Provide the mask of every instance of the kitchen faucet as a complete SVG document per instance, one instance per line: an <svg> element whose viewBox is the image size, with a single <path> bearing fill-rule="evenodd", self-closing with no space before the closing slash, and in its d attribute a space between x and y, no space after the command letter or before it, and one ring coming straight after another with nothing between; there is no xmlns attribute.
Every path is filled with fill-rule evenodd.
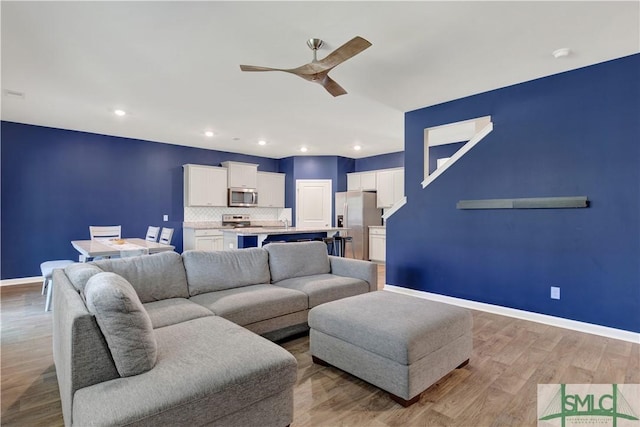
<svg viewBox="0 0 640 427"><path fill-rule="evenodd" d="M280 221L284 224L285 229L288 229L289 228L288 219L285 218Z"/></svg>

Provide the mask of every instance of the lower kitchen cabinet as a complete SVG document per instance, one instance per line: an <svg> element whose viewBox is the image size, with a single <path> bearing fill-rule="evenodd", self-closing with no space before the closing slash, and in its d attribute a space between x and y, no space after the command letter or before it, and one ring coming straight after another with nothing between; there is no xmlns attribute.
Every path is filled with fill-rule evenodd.
<svg viewBox="0 0 640 427"><path fill-rule="evenodd" d="M384 227L377 226L373 227L369 227L369 260L377 262L385 262L386 258L386 230Z"/></svg>
<svg viewBox="0 0 640 427"><path fill-rule="evenodd" d="M216 251L220 251L224 249L223 242L223 235L222 231L214 229L199 229L185 228L183 232L183 250L193 250Z"/></svg>

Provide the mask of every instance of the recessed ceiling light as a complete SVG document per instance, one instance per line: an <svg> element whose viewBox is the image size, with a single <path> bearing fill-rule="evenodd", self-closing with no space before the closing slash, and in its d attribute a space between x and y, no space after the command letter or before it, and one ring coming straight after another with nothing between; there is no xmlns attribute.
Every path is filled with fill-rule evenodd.
<svg viewBox="0 0 640 427"><path fill-rule="evenodd" d="M302 152L306 152L309 150L305 147L301 147L300 150Z"/></svg>
<svg viewBox="0 0 640 427"><path fill-rule="evenodd" d="M263 146L267 144L268 143L264 140L259 140L258 143L259 145Z"/></svg>
<svg viewBox="0 0 640 427"><path fill-rule="evenodd" d="M362 147L360 145L356 145L352 148L357 151L361 150Z"/></svg>
<svg viewBox="0 0 640 427"><path fill-rule="evenodd" d="M118 116L125 116L127 113L123 110L119 109L115 109L117 110L114 110L114 114Z"/></svg>
<svg viewBox="0 0 640 427"><path fill-rule="evenodd" d="M204 133L206 137L212 137L214 136L214 132L212 131L205 131Z"/></svg>
<svg viewBox="0 0 640 427"><path fill-rule="evenodd" d="M567 48L561 48L551 52L555 59L569 56L571 52L571 49Z"/></svg>

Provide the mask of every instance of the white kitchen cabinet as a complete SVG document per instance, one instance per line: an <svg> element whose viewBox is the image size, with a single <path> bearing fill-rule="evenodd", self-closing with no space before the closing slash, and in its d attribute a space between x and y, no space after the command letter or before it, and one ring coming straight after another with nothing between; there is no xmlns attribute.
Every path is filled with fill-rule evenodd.
<svg viewBox="0 0 640 427"><path fill-rule="evenodd" d="M381 262L385 262L386 258L386 229L383 227L369 227L369 259L372 261Z"/></svg>
<svg viewBox="0 0 640 427"><path fill-rule="evenodd" d="M376 191L376 171L367 171L369 172L365 172L347 173L347 191Z"/></svg>
<svg viewBox="0 0 640 427"><path fill-rule="evenodd" d="M225 168L202 165L187 164L183 165L184 171L184 206L227 206L227 171Z"/></svg>
<svg viewBox="0 0 640 427"><path fill-rule="evenodd" d="M214 229L201 229L185 228L183 231L183 250L193 250L216 251L224 250L223 243L223 235L222 231Z"/></svg>
<svg viewBox="0 0 640 427"><path fill-rule="evenodd" d="M258 165L256 164L243 163L239 162L227 161L220 164L227 169L228 175L228 188L257 188L257 171Z"/></svg>
<svg viewBox="0 0 640 427"><path fill-rule="evenodd" d="M377 208L386 208L391 207L395 203L404 197L404 168L395 168L393 169L378 170L376 173L377 190Z"/></svg>
<svg viewBox="0 0 640 427"><path fill-rule="evenodd" d="M285 208L285 174L280 173L262 172L257 172L258 207L270 207Z"/></svg>
<svg viewBox="0 0 640 427"><path fill-rule="evenodd" d="M394 204L404 198L405 194L404 195L404 190L405 168L399 168L394 170L393 178L394 186Z"/></svg>

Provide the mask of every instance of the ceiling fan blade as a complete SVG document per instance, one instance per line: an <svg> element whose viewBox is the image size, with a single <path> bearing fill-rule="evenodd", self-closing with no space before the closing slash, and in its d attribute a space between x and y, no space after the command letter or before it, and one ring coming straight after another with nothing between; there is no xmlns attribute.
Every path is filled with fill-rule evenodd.
<svg viewBox="0 0 640 427"><path fill-rule="evenodd" d="M323 80L321 84L329 93L335 97L346 94L347 93L345 89L343 88L336 82L327 75Z"/></svg>
<svg viewBox="0 0 640 427"><path fill-rule="evenodd" d="M260 66L244 65L240 65L240 69L243 71L287 71L287 70L275 68L264 67Z"/></svg>
<svg viewBox="0 0 640 427"><path fill-rule="evenodd" d="M371 43L362 37L357 36L336 49L326 57L315 64L322 66L324 70L328 70L336 66L363 51L372 45Z"/></svg>
<svg viewBox="0 0 640 427"><path fill-rule="evenodd" d="M329 93L335 97L346 94L346 90L328 76L329 71L338 65L366 49L373 44L361 37L357 36L333 51L323 59L318 61L315 60L310 63L291 69L285 69L246 65L240 65L241 71L281 71L296 75L306 80L318 83L324 87ZM314 59L317 46L310 46L314 51Z"/></svg>

